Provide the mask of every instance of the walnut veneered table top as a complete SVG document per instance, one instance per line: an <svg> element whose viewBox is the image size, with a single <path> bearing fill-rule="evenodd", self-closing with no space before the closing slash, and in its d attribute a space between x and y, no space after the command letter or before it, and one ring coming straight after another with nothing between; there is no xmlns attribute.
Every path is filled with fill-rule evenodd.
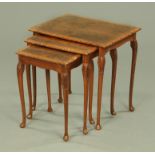
<svg viewBox="0 0 155 155"><path fill-rule="evenodd" d="M77 42L96 46L106 48L120 41L137 32L141 29L140 28L132 26L123 25L109 22L100 20L91 19L83 17L81 17L73 15L65 15L52 20L48 21L30 28L30 31L34 32L51 36L54 36L59 38L73 41Z"/></svg>
<svg viewBox="0 0 155 155"><path fill-rule="evenodd" d="M66 52L64 52L54 49L50 49L42 47L36 47L30 46L32 47L28 47L24 49L18 50L20 51L16 53L21 56L25 56L31 58L33 58L46 61L51 62L58 64L66 65L71 63L77 60L80 60L81 56L79 55Z"/></svg>
<svg viewBox="0 0 155 155"><path fill-rule="evenodd" d="M31 37L26 40L26 42L32 44L42 46L49 48L52 48L65 51L79 54L86 55L90 54L97 50L97 48L75 42L68 41L52 37L43 36L39 35L35 35Z"/></svg>

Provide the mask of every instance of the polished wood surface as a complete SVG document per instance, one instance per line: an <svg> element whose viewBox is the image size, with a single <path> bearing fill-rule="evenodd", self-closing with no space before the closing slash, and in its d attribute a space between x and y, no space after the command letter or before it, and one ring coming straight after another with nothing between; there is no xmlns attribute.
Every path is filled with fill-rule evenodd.
<svg viewBox="0 0 155 155"><path fill-rule="evenodd" d="M139 31L141 29L137 27L120 24L118 24L106 21L93 19L78 16L72 15L65 15L54 19L53 19L30 28L30 31L35 32L42 34L46 34L46 35L58 37L62 39L70 40L78 42L87 44L101 47L106 48L118 42Z"/></svg>
<svg viewBox="0 0 155 155"><path fill-rule="evenodd" d="M93 118L92 111L93 97L93 92L94 86L93 88L94 84L94 63L92 59L89 66L89 120L90 124L94 124L95 122Z"/></svg>
<svg viewBox="0 0 155 155"><path fill-rule="evenodd" d="M58 102L61 103L63 102L62 93L62 86L61 75L62 74L58 73L58 83L59 91L59 95Z"/></svg>
<svg viewBox="0 0 155 155"><path fill-rule="evenodd" d="M33 45L42 47L46 47L50 48L55 49L55 48L61 50L67 50L62 52L65 52L80 53L82 57L82 60L83 68L90 65L91 67L93 63L92 59L97 56L98 52L97 48L95 47L90 46L76 43L72 42L64 41L60 39L56 39L52 37L49 37L41 35L37 33L35 33L33 37L27 39L27 43L32 46ZM87 116L88 100L89 102L89 120L92 125L94 122L92 114L92 107L93 89L93 82L91 81L89 83L88 74L90 74L90 80L93 80L92 79L93 67L89 69L88 68L85 70L81 72L83 72L84 90L84 118L83 133L86 134L88 133L87 126ZM60 85L61 83L59 75L58 74L59 88L59 97L58 102L62 102L61 86ZM69 93L71 93L71 83L70 72L69 75ZM88 89L90 86L90 91ZM46 41L47 40L49 41ZM90 93L90 96L89 94Z"/></svg>
<svg viewBox="0 0 155 155"><path fill-rule="evenodd" d="M73 62L81 57L81 56L76 54L68 53L61 51L59 51L55 49L49 49L41 47L28 47L26 48L21 50L16 54L21 55L28 57L35 58L41 60L43 60L60 64L65 65L70 63Z"/></svg>
<svg viewBox="0 0 155 155"><path fill-rule="evenodd" d="M68 103L69 83L69 73L71 68L68 67L69 64L66 65L66 63L60 63L59 64L60 60L56 63L55 64L55 59L52 58L53 52L51 52L51 56L48 52L49 58L50 59L44 59L44 56L40 57L40 48L38 48L38 52L37 53L37 49L33 47L29 47L29 48L24 49L17 53L19 57L19 62L17 66L17 70L19 89L20 97L21 101L22 113L22 121L20 125L20 127L24 128L26 125L26 115L25 102L24 95L23 78L24 66L26 66L27 80L28 89L29 95L29 111L30 109L28 116L29 119L32 118L32 96L31 87L30 80L31 82L30 75L30 65L36 66L39 67L46 69L46 82L47 86L48 104L48 111L50 112L52 111L51 102L50 82L50 74L49 69L55 68L55 70L59 72L61 78L63 90L64 102L64 126L65 126L64 131L64 141L68 141L69 140L68 127ZM73 65L72 68L79 66L81 63L80 56L76 58L78 59L72 59L72 61L70 61L71 65ZM30 52L32 55L27 54L27 50L29 54ZM45 52L44 54L46 55L46 50L44 50ZM66 55L68 55L67 52ZM75 63L72 62L74 61Z"/></svg>
<svg viewBox="0 0 155 155"><path fill-rule="evenodd" d="M87 56L84 56L83 59L83 63L82 70L84 85L84 116L83 114L84 118L82 119L84 119L83 124L84 122L83 127L83 132L85 135L88 134L87 123L87 116L88 102L89 88L89 60Z"/></svg>
<svg viewBox="0 0 155 155"><path fill-rule="evenodd" d="M36 73L36 66L32 66L32 70L33 84L33 102L32 109L35 110L36 108L37 92L37 82L36 78L37 80Z"/></svg>
<svg viewBox="0 0 155 155"><path fill-rule="evenodd" d="M101 77L98 77L98 101L97 120L96 128L99 129L101 128L100 121L100 117L102 94L102 90L103 76L103 71L100 69L104 70L105 60L105 54L109 51L113 51L127 42L133 42L137 32L141 30L142 29L137 27L121 24L119 24L101 20L89 19L90 18L81 17L73 15L65 15L52 20L48 21L30 28L30 32L31 31L35 33L42 34L49 36L57 37L63 39L77 42L95 46L100 48L99 56L98 61L99 65L98 74ZM133 52L131 70L131 74L129 96L129 110L132 111L134 109L132 104L133 92L134 74L135 70L136 58L135 46L134 48L131 44ZM111 94L111 114L117 114L114 110L114 94L116 74L116 62L115 58L112 57L113 65L112 64L113 69L112 73L114 77L112 77ZM87 91L87 87L83 87L86 89ZM84 76L87 74L83 74ZM87 79L85 76L85 80ZM85 102L87 101L85 98ZM113 55L113 53L110 54Z"/></svg>
<svg viewBox="0 0 155 155"><path fill-rule="evenodd" d="M116 114L114 110L114 92L115 86L114 88L115 83L116 73L116 63L118 62L114 62L114 61L118 61L114 59L118 59L117 58L116 53L116 49L122 45L127 42L131 42L130 43L132 50L132 55L131 72L130 82L129 95L129 111L133 112L134 111L133 100L133 90L134 78L136 62L137 52L137 46L136 33L129 37L125 38L116 44L114 44L110 47L111 51L111 56L114 55L115 55L115 58L113 57L113 66L112 73L114 77L112 77L111 95L111 113L115 115ZM99 70L98 69L99 74L98 87L98 96L97 113L97 120L96 129L99 130L101 129L100 118L101 107L102 99L102 87L103 79L100 78L103 78L103 74L102 71L105 65L104 61L105 57L105 55L109 49L109 46L107 49L101 48L99 48L98 66ZM113 52L115 53L112 53Z"/></svg>
<svg viewBox="0 0 155 155"><path fill-rule="evenodd" d="M137 51L137 46L136 33L141 29L137 27L114 23L110 22L86 18L73 15L65 15L49 21L48 21L30 28L30 31L34 32L34 37L28 38L27 43L31 45L40 46L51 48L55 51L55 49L60 50L64 52L81 54L83 56L78 58L74 55L80 62L80 58L82 58L82 68L84 83L84 116L83 133L86 134L88 133L87 124L87 119L88 99L89 101L89 119L90 123L94 123L92 115L92 99L90 95L93 94L93 67L92 58L98 55L98 88L97 111L97 118L96 129L99 130L101 129L100 120L102 97L102 89L104 73L105 63L105 55L109 50L112 60L112 74L111 97L111 114L114 115L116 114L114 107L114 95L116 75L117 65L117 53L116 49L127 42L131 42L132 54L131 75L130 79L129 102L129 110L134 112L133 102L132 104L133 92L134 76L136 63ZM63 75L57 77L62 78L63 92L64 97L65 123L65 129L64 140L69 140L68 131L68 94L70 90L69 81L69 70L65 70L57 68L59 73L63 72ZM44 56L41 50L36 58L31 52L26 52L29 54L23 55L24 57L20 60L28 64L33 61L32 65L36 64L40 67L48 69L56 69L49 63L51 63L48 59L48 51ZM26 122L24 114L24 100L22 87L22 71L24 70L21 63L19 61L18 70L18 79L20 86L19 85L23 114L21 127ZM60 58L56 53L53 58L52 62L63 65L68 65L71 61L74 62L73 58L64 57ZM42 56L44 61L49 61L45 63L38 62L34 59L42 60ZM25 57L29 56L33 60L26 60ZM74 67L80 63L76 62ZM99 48L99 52L96 52L98 48ZM62 63L64 60L66 64ZM93 48L96 49L93 52ZM22 56L20 55L20 51L18 56ZM89 71L92 70L92 73ZM84 46L88 46L88 48ZM92 82L92 86L90 85ZM76 45L79 44L80 46Z"/></svg>
<svg viewBox="0 0 155 155"><path fill-rule="evenodd" d="M100 120L101 109L102 97L102 87L103 83L104 71L106 61L105 58L105 52L103 48L99 48L99 52L98 63L98 91L97 106L97 119L96 126L96 130L100 130L101 129Z"/></svg>
<svg viewBox="0 0 155 155"><path fill-rule="evenodd" d="M129 109L132 113L134 111L133 100L132 102L133 94L133 90L134 80L134 76L136 64L137 53L138 45L136 38L135 36L134 39L134 40L130 42L130 43L132 50L132 56L131 71L130 83L129 96Z"/></svg>
<svg viewBox="0 0 155 155"><path fill-rule="evenodd" d="M84 55L87 55L94 52L97 48L95 47L90 46L74 42L64 40L52 37L45 36L43 35L35 34L35 35L27 39L26 42L29 44L33 44L46 47L55 49L62 50L66 52L70 52Z"/></svg>
<svg viewBox="0 0 155 155"><path fill-rule="evenodd" d="M80 55L77 55L75 60L75 57L76 54L67 53L63 53L67 55L69 54L70 55L66 61L71 60L69 59L73 60L66 63L60 63L60 58L52 57L53 53L55 55L53 49L47 49L39 47L30 46L28 48L21 50L17 53L19 57L19 62L17 68L20 96L21 100L22 114L22 121L21 126L23 129L26 125L26 113L24 96L23 79L24 66L26 66L28 83L29 96L30 102L30 107L29 105L30 110L29 114L32 119L32 93L30 90L31 85L30 82L31 81L30 76L30 65L34 67L32 68L35 70L34 66L36 67L40 67L46 69L46 82L47 86L48 104L48 112L52 111L51 103L50 90L50 74L49 70L52 69L58 72L60 76L62 84L64 101L64 121L65 119L64 128L64 141L68 141L69 140L68 127L68 104L69 84L69 77L71 69L76 67L80 65L83 61L83 67L82 67L84 82L84 118L83 133L86 134L88 133L87 126L87 117L88 91L89 87L88 87L90 84L91 91L90 91L92 95L93 91L93 86L91 82L89 83L89 70L93 69L93 64L92 60L90 61L88 56L87 55L83 57L82 61ZM92 71L90 79L91 78L92 79L93 78ZM49 56L47 60L46 58L47 54ZM57 59L59 59L56 63L55 60ZM74 59L71 59L71 54L72 56ZM91 124L92 122L92 117L91 115ZM89 102L92 102L92 98L91 96L91 101ZM90 106L92 106L92 103L90 103ZM48 51L52 51L51 53Z"/></svg>
<svg viewBox="0 0 155 155"><path fill-rule="evenodd" d="M110 54L112 62L112 71L111 86L111 97L110 101L111 99L110 103L111 101L110 106L110 111L112 115L116 115L116 113L114 107L114 102L115 88L116 75L117 67L117 49L114 49L110 51Z"/></svg>
<svg viewBox="0 0 155 155"><path fill-rule="evenodd" d="M31 89L32 91L31 86L31 80L30 69L30 65L26 65L26 69L27 83L28 90L29 102L29 114L27 116L28 119L32 119L32 105L33 107L32 102L32 94Z"/></svg>
<svg viewBox="0 0 155 155"><path fill-rule="evenodd" d="M24 68L25 68L24 64L22 64L19 60L19 63L17 65L17 75L18 81L19 91L21 107L22 115L22 120L20 126L21 128L25 128L26 126L26 113L25 102L24 91L23 80L23 76Z"/></svg>
<svg viewBox="0 0 155 155"><path fill-rule="evenodd" d="M69 74L69 94L72 94L71 85L71 72L67 73Z"/></svg>
<svg viewBox="0 0 155 155"><path fill-rule="evenodd" d="M45 71L46 77L46 86L47 90L48 104L48 110L46 111L51 112L53 111L51 104L51 95L50 82L50 72L47 68Z"/></svg>
<svg viewBox="0 0 155 155"><path fill-rule="evenodd" d="M64 118L65 123L64 134L64 138L63 136L64 141L68 141L69 140L68 127L68 100L69 86L69 82L68 84L69 80L69 76L67 71L65 71L64 74L61 75L62 80L61 78L63 90L64 104L64 113L65 117Z"/></svg>

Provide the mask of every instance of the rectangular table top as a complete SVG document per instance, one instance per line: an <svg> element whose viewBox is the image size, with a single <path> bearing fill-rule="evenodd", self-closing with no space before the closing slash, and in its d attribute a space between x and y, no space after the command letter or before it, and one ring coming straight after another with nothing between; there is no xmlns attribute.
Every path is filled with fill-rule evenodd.
<svg viewBox="0 0 155 155"><path fill-rule="evenodd" d="M81 43L92 45L99 47L107 48L108 47L122 40L139 31L140 31L140 28L132 26L125 25L113 23L111 22L93 19L86 18L73 15L65 15L54 19L50 20L41 24L34 26L29 29L30 31L39 33L51 36L54 36L63 39L74 41Z"/></svg>
<svg viewBox="0 0 155 155"><path fill-rule="evenodd" d="M82 44L75 42L68 41L61 39L53 37L50 37L38 35L35 35L31 37L26 40L26 42L31 44L36 45L43 46L48 48L52 48L65 51L68 52L80 54L85 55L87 55L95 52L97 49L98 48L94 47L88 45Z"/></svg>
<svg viewBox="0 0 155 155"><path fill-rule="evenodd" d="M63 52L59 50L54 49L50 49L42 47L35 47L31 46L33 47L28 47L24 49L19 50L17 53L19 56L23 56L36 59L45 61L54 63L63 65L67 65L73 63L73 62L78 60L82 57L80 55L67 52Z"/></svg>

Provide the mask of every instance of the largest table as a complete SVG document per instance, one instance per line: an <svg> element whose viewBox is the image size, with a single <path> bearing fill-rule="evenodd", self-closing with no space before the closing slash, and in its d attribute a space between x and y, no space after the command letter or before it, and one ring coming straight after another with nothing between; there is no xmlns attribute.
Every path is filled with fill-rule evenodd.
<svg viewBox="0 0 155 155"><path fill-rule="evenodd" d="M137 53L137 46L136 33L141 30L140 29L140 28L132 26L118 24L105 21L98 20L81 17L73 15L65 15L52 20L48 21L30 28L30 31L32 31L35 33L45 34L44 35L56 37L67 40L77 42L94 46L99 48L98 59L98 88L97 111L97 120L96 129L101 129L100 120L101 107L102 99L102 94L103 78L105 62L105 56L108 51L113 51L114 53L114 57L116 57L116 49L122 45L127 42L131 42L130 43L132 50L132 54L131 75L130 79L129 102L129 109L130 111L134 111L134 109L132 101L133 91L134 77L136 61ZM83 70L84 68L86 74L88 63L89 63L87 59L85 59L84 61ZM87 99L84 100L87 101Z"/></svg>

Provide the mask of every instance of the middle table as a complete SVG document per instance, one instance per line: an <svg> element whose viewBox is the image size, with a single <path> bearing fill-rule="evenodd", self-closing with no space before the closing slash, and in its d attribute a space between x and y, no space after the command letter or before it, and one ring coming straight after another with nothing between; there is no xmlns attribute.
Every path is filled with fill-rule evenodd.
<svg viewBox="0 0 155 155"><path fill-rule="evenodd" d="M26 40L27 44L29 45L42 46L47 48L56 49L66 52L75 53L82 55L82 65L83 63L82 69L84 85L84 118L83 133L86 134L88 133L87 124L87 120L88 102L88 98L89 100L89 120L90 124L94 124L95 123L92 115L92 109L93 91L93 82L94 76L93 78L94 72L94 67L93 58L97 56L98 54L98 49L95 47L74 42L72 42L56 38L43 35L36 33L34 33L34 35ZM35 77L36 79L36 68L33 67L33 72L35 75L34 79ZM32 80L35 81L37 80Z"/></svg>

